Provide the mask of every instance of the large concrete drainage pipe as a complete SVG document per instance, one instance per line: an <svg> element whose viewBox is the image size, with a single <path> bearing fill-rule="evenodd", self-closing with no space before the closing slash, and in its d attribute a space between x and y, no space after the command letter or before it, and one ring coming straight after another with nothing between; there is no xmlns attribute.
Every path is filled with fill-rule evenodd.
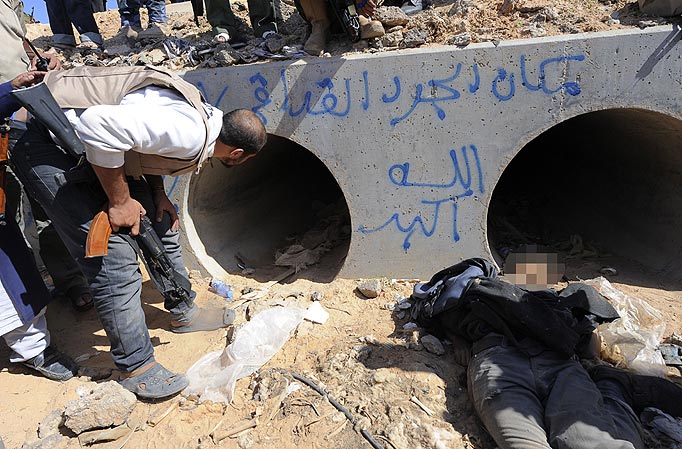
<svg viewBox="0 0 682 449"><path fill-rule="evenodd" d="M579 242L599 254L611 254L627 258L674 276L679 276L682 266L682 127L682 121L660 113L637 109L610 109L581 115L554 126L526 145L507 166L493 192L488 215L488 236L490 248L495 251L521 243L543 243L568 249Z"/></svg>
<svg viewBox="0 0 682 449"><path fill-rule="evenodd" d="M227 273L242 273L244 267L255 269L252 276L261 281L270 280L284 269L274 265L277 255L291 245L300 245L300 251L321 249L318 261L302 272L300 276L322 282L332 280L340 270L348 250L350 229L350 217L344 197L334 177L320 160L303 147L284 138L270 135L266 146L258 156L239 166L228 168L214 161L191 178L188 194L188 209L193 223L194 247L202 246L201 262L215 276L220 276L222 270ZM292 257L283 261L302 269L308 259L299 261Z"/></svg>

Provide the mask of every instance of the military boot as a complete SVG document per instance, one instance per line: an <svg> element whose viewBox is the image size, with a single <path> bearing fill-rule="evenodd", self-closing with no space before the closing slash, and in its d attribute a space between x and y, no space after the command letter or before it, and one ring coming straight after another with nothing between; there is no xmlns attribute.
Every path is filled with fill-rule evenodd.
<svg viewBox="0 0 682 449"><path fill-rule="evenodd" d="M311 33L304 45L304 49L307 53L315 56L319 56L324 52L327 38L327 34L331 24L327 12L326 5L324 0L301 0L300 2L306 16L312 27Z"/></svg>

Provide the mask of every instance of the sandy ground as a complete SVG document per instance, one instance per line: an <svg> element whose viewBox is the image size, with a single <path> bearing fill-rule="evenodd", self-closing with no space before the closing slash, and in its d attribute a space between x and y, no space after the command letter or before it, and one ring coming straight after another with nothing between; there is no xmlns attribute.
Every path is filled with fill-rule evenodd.
<svg viewBox="0 0 682 449"><path fill-rule="evenodd" d="M309 304L313 292L320 292L331 319L323 325L302 324L288 343L260 372L239 381L232 406L211 403L197 404L180 396L162 403L138 403L135 413L152 422L172 405L173 409L157 426L145 425L131 436L124 446L129 449L196 448L366 448L370 446L329 402L305 386L291 393L279 405L278 396L284 387L298 383L271 370L278 368L296 372L319 382L360 421L355 429L367 428L385 448L472 448L493 449L495 445L475 417L466 393L463 368L454 363L449 345L441 357L425 351L419 342L420 331L404 332L402 327L408 318L388 307L396 302L396 295L409 296L413 284L384 279L384 292L376 299L365 299L355 291L357 280L338 279L325 285L294 276L283 284L274 286L267 297L237 307L239 324L262 308L289 303ZM470 31L473 42L527 37L529 23L540 23L548 35L584 31L598 31L636 25L641 18L635 3L622 0L604 4L594 0L525 0L509 16L498 13L502 1L472 0L466 13L450 13L455 4L439 0L433 9L417 15L411 23L429 30L427 45L443 45L452 35ZM91 381L85 376L59 384L31 374L26 369L8 364L8 349L0 342L0 435L9 449L37 439L38 424L49 413L77 397L76 388ZM679 304L682 299L682 285L669 282L631 261L608 259L572 259L566 272L571 280L595 278L601 266L614 266L620 273L610 279L615 286L632 295L645 299L662 312L667 327L665 334L682 333ZM49 306L48 319L54 345L75 358L82 358L89 374L104 379L117 376L108 353L108 342L94 311L77 315L65 302L55 302ZM168 330L168 315L163 309L162 299L148 280L144 285L142 298L157 359L171 370L185 372L201 355L226 347L228 330L176 336ZM105 47L121 44L116 11L97 14L97 21L106 40ZM283 35L292 43L303 43L302 22L289 5L280 5L287 20ZM215 427L230 429L257 416L260 422L255 428L217 443L209 435ZM198 40L208 35L207 23L194 31L188 14L170 15L175 30L189 29ZM208 291L206 279L193 279L200 304L224 302ZM29 28L29 36L42 46L49 46L49 26L34 23ZM259 285L249 278L235 276L227 280L236 290ZM350 51L350 43L341 38L329 47L332 55ZM58 448L80 448L77 438L65 438ZM123 440L95 446L104 449L121 449ZM248 24L244 3L233 2L238 13ZM557 17L548 21L537 16L550 7ZM414 396L430 410L430 414L410 400ZM613 13L618 12L621 23L606 20Z"/></svg>
<svg viewBox="0 0 682 449"><path fill-rule="evenodd" d="M262 309L277 305L298 304L309 305L314 291L322 294L321 302L330 313L330 319L323 325L304 322L283 349L257 373L238 382L234 402L228 407L213 403L199 404L180 396L162 403L138 403L135 413L151 421L173 405L173 410L156 426L147 425L132 434L125 448L166 448L248 447L285 449L302 448L365 448L370 446L344 417L314 391L304 386L286 397L280 405L277 399L282 389L296 381L271 370L282 369L301 374L319 382L361 422L356 428L366 427L385 448L474 448L493 449L495 445L478 422L467 398L463 368L453 363L451 348L446 344L446 354L439 356L425 351L419 343L420 331L406 332L401 328L409 319L387 305L396 303L396 295L408 296L413 283L383 279L384 290L378 298L366 299L355 291L357 280L337 279L327 285L293 277L287 283L274 286L266 297L237 306L239 324ZM60 384L32 375L24 368L7 364L8 349L3 345L0 351L0 388L4 399L0 407L0 434L8 448L19 448L24 441L37 440L38 423L51 412L77 396L76 389L88 383L89 378L81 377ZM667 324L666 335L682 332L678 304L682 297L680 285L670 285L637 264L620 259L571 260L567 271L570 279L588 279L598 275L597 271L605 265L616 267L621 273L611 278L613 285L625 292L644 299L661 311ZM163 309L160 296L148 280L143 288L143 302L157 359L172 370L184 372L202 355L226 347L227 330L179 335L168 332L168 315ZM54 343L73 357L92 355L82 363L90 372L105 376L113 369L106 338L93 311L77 315L66 303L56 302L49 307L48 320ZM254 429L216 443L208 435L220 423L219 429L228 430L258 416L259 424ZM223 300L208 291L206 279L194 279L199 304L220 304ZM235 276L228 280L238 292L244 287L259 285L247 278ZM66 438L58 447L80 448L77 438ZM120 440L95 446L104 449L121 448ZM409 400L414 396L432 411L431 415Z"/></svg>

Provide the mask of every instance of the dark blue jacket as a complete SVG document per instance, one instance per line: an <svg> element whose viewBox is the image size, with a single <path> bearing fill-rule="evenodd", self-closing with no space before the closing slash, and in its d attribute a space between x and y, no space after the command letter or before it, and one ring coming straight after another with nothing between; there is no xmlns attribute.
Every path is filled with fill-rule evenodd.
<svg viewBox="0 0 682 449"><path fill-rule="evenodd" d="M20 108L20 106L9 93L12 91L11 81L9 81L4 83L0 84L0 119L4 120L4 118L9 117L16 111Z"/></svg>

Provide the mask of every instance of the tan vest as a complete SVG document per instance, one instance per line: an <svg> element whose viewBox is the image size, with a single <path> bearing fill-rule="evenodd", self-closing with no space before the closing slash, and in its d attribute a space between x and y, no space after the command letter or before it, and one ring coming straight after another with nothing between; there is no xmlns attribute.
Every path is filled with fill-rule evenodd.
<svg viewBox="0 0 682 449"><path fill-rule="evenodd" d="M208 149L211 143L208 139L209 133L208 117L202 105L202 96L198 89L175 74L162 68L148 66L100 68L83 66L69 70L48 72L44 80L61 108L85 109L91 106L104 104L113 105L120 104L124 96L134 91L151 85L172 88L181 94L200 114L205 125L206 139L200 153L193 159L189 160L172 158L129 151L125 152L125 170L127 175L138 177L144 174L155 175L170 175L177 176L199 168L208 158Z"/></svg>

